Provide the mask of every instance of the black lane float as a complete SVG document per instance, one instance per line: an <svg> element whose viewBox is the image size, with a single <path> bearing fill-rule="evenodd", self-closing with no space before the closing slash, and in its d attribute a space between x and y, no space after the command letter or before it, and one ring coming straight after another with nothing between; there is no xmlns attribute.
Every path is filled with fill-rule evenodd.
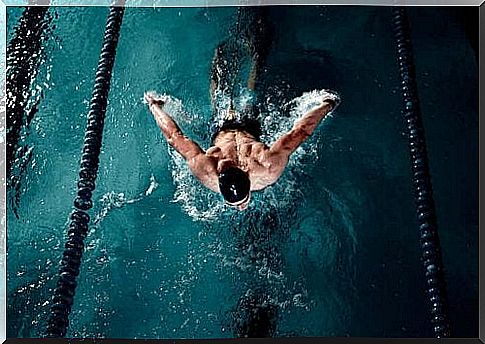
<svg viewBox="0 0 485 344"><path fill-rule="evenodd" d="M422 121L417 89L414 61L411 40L411 33L406 10L397 6L393 11L394 32L396 43L398 63L404 107L402 113L406 123L409 150L411 159L416 212L420 233L423 263L425 270L427 298L430 306L431 318L435 335L438 338L450 337L450 327L448 312L446 288L440 243L437 228L437 224L427 152L424 129Z"/></svg>
<svg viewBox="0 0 485 344"><path fill-rule="evenodd" d="M34 6L26 8L19 19L19 23L15 30L14 34L7 46L6 90L6 112L7 116L6 139L6 143L7 147L6 152L7 180L10 180L12 173L12 167L16 158L18 145L21 133L22 127L27 124L29 115L26 112L26 107L29 96L29 89L34 78L37 73L41 61L42 51L42 44L46 37L45 32L49 25L52 18L48 14L48 6Z"/></svg>
<svg viewBox="0 0 485 344"><path fill-rule="evenodd" d="M71 214L68 232L68 237L60 264L59 277L52 301L51 311L48 321L46 337L65 337L69 323L69 318L77 284L76 278L79 274L80 265L84 247L84 240L87 234L90 218L87 212L92 206L92 192L95 188L95 180L97 175L104 123L111 78L124 11L124 7L111 7L108 17L102 47L95 78L95 82L88 115L80 166L77 195L74 201L74 210Z"/></svg>

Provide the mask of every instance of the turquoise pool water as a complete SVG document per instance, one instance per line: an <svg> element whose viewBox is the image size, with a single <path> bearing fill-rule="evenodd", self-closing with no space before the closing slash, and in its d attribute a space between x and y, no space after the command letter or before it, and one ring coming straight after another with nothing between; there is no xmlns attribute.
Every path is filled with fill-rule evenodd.
<svg viewBox="0 0 485 344"><path fill-rule="evenodd" d="M142 100L144 91L153 90L173 96L172 113L186 134L208 148L211 115L209 96L209 69L215 47L226 37L235 18L235 8L128 8L125 13L111 88L90 227L68 333L72 337L149 338L210 338L233 337L237 303L245 295L255 295L275 309L276 336L367 336L408 337L433 336L428 326L417 229L415 223L408 154L400 111L401 102L389 7L270 7L270 19L276 30L263 81L267 140L289 128L297 115L284 105L293 100L301 106L303 93L328 87L341 93L342 104L293 158L281 181L257 195L248 210L240 214L224 207L220 198L203 189L165 142ZM18 179L8 190L7 337L37 337L43 334L74 196L87 113L108 9L95 7L50 8L53 19L43 61L32 87L31 104L39 98L39 109L28 128L24 129L20 145L27 149L14 166ZM476 59L460 24L450 9L414 8L410 10L420 96L427 138L450 300L450 315L457 338L478 336L477 152L478 92ZM22 10L18 8L7 8L9 40Z"/></svg>

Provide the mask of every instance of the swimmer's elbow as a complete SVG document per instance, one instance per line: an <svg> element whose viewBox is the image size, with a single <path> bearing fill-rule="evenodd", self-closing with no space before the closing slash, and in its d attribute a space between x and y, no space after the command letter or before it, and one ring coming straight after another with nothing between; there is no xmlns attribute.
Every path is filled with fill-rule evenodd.
<svg viewBox="0 0 485 344"><path fill-rule="evenodd" d="M295 132L296 140L302 142L310 137L313 133L318 123L319 122L315 123L311 122L313 123L307 123L297 124L295 127Z"/></svg>
<svg viewBox="0 0 485 344"><path fill-rule="evenodd" d="M313 124L305 123L296 124L291 133L289 139L284 143L286 143L283 148L291 153L293 152L304 142L311 136L315 129L315 127Z"/></svg>
<svg viewBox="0 0 485 344"><path fill-rule="evenodd" d="M166 140L169 145L173 147L174 147L174 140L172 136L166 136Z"/></svg>
<svg viewBox="0 0 485 344"><path fill-rule="evenodd" d="M183 142L185 138L181 132L175 129L166 132L165 135L167 142L167 143L178 151L181 151L184 145L184 142Z"/></svg>

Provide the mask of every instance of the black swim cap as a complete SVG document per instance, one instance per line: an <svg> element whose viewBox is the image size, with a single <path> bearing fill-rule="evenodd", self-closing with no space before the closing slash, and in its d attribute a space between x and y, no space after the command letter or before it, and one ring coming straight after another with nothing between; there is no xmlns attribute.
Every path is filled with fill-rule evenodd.
<svg viewBox="0 0 485 344"><path fill-rule="evenodd" d="M248 177L247 173L238 168L234 167L228 167L222 171L219 175L219 187L220 191L224 198L228 203L235 203L244 200L248 195L250 191L250 181Z"/></svg>

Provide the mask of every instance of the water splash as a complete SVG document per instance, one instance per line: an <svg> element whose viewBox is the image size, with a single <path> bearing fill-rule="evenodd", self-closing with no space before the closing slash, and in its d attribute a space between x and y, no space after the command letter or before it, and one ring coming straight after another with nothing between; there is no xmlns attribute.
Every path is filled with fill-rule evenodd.
<svg viewBox="0 0 485 344"><path fill-rule="evenodd" d="M100 201L101 205L101 209L95 216L93 222L94 227L97 227L106 217L110 211L117 208L121 208L128 204L132 204L138 202L142 200L146 197L152 194L159 186L159 184L156 180L153 174L150 177L150 182L148 188L137 196L133 198L127 198L124 192L120 192L110 191L101 196Z"/></svg>

